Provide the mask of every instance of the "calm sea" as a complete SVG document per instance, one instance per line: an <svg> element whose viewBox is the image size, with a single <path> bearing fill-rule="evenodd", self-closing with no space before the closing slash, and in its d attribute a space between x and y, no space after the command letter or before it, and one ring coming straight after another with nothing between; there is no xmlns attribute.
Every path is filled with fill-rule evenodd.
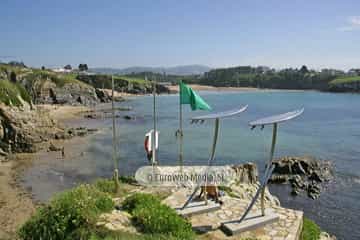
<svg viewBox="0 0 360 240"><path fill-rule="evenodd" d="M338 94L307 91L306 92L268 91L266 92L200 92L204 99L217 111L235 108L245 104L249 105L248 110L236 117L222 120L215 164L239 164L251 161L256 162L261 170L268 158L271 138L271 128L249 130L248 122L258 118L289 111L304 107L304 114L295 120L280 124L276 152L277 157L288 155L309 155L332 161L335 165L336 175L335 181L327 186L319 199L313 201L305 196L293 197L289 195L290 190L283 186L271 186L271 191L279 197L283 206L303 210L308 217L314 220L325 230L341 239L360 239L360 233L360 174L360 95L352 94ZM106 126L104 132L93 137L91 142L86 148L86 155L62 164L54 163L36 164L24 173L24 186L31 187L37 199L46 200L53 192L62 190L82 181L87 181L102 176L111 176L113 163L111 159L112 148L111 135L111 119L97 120L97 126ZM152 96L132 98L129 102L119 104L133 107L133 111L125 113L136 116L136 120L128 121L117 118L117 127L119 138L119 161L121 174L130 175L139 167L147 164L143 143L145 133L152 128ZM161 164L177 165L177 141L175 137L179 116L178 95L162 95L157 98L157 116L160 139L159 160ZM188 106L184 105L184 164L205 164L208 159L213 131L213 121L202 124L190 124L189 118L205 112L192 112ZM43 191L46 186L49 191Z"/></svg>

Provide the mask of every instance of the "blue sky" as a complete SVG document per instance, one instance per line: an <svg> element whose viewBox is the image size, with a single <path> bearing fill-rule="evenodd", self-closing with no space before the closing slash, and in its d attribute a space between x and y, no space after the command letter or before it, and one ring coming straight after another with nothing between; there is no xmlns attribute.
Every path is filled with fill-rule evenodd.
<svg viewBox="0 0 360 240"><path fill-rule="evenodd" d="M88 1L12 0L1 0L0 9L0 60L8 62L10 56L31 66L44 66L53 67L67 64L78 65L81 61L92 67L166 66L194 64L203 64L212 67L222 67L240 65L265 65L277 68L288 67L298 67L304 64L317 69L328 67L347 69L353 67L360 67L360 1L306 0L299 1L277 0L251 1L231 0L180 0L162 0L126 1L118 0Z"/></svg>

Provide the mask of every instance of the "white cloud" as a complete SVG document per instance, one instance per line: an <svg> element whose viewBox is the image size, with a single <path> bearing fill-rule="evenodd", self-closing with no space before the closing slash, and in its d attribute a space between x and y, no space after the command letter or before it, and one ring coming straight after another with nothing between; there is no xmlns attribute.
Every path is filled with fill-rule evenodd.
<svg viewBox="0 0 360 240"><path fill-rule="evenodd" d="M349 17L349 22L354 26L359 26L360 28L360 16L351 16L353 17Z"/></svg>
<svg viewBox="0 0 360 240"><path fill-rule="evenodd" d="M347 25L342 27L337 28L338 31L351 31L360 30L360 16L352 16L348 17L347 21Z"/></svg>

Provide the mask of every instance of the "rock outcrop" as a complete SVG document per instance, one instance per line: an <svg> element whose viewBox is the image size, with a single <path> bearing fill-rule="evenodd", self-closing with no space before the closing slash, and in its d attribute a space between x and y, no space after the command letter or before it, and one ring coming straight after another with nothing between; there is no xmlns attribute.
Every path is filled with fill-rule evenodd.
<svg viewBox="0 0 360 240"><path fill-rule="evenodd" d="M245 199L250 201L254 196L259 187L259 181L257 165L253 163L247 163L243 164L235 165L231 166L231 168L235 173L233 176L234 180L229 185L224 188L230 196L236 197L240 199ZM265 201L280 207L280 202L277 197L272 195L266 187L265 192Z"/></svg>
<svg viewBox="0 0 360 240"><path fill-rule="evenodd" d="M100 91L98 91L92 86L78 80L74 74L56 73L49 71L41 71L34 69L28 69L28 71L17 74L17 81L24 87L31 97L33 102L36 104L59 104L82 105L93 105L100 102L105 102L109 101L108 97Z"/></svg>
<svg viewBox="0 0 360 240"><path fill-rule="evenodd" d="M34 152L38 150L37 144L44 142L51 138L54 138L56 134L63 132L63 129L59 127L54 120L50 118L48 113L38 108L31 109L27 104L20 108L10 107L0 104L0 152L4 152L8 153L15 152Z"/></svg>
<svg viewBox="0 0 360 240"><path fill-rule="evenodd" d="M59 104L82 105L92 105L100 102L101 100L99 99L95 89L89 85L83 84L80 82L67 83L62 86L59 86L48 78L44 81L40 80L34 80L32 85L32 89L31 93L34 103L39 104Z"/></svg>
<svg viewBox="0 0 360 240"><path fill-rule="evenodd" d="M235 176L237 182L240 183L248 183L253 184L257 182L258 180L258 172L256 164L252 163L244 163L246 164L234 165L230 167L235 171L236 178Z"/></svg>
<svg viewBox="0 0 360 240"><path fill-rule="evenodd" d="M271 183L290 183L292 188L292 195L298 195L301 191L305 190L310 198L315 199L319 196L321 192L322 184L329 181L333 178L332 166L331 162L327 161L319 160L312 157L284 157L275 161L274 160L275 168L273 174L270 180Z"/></svg>
<svg viewBox="0 0 360 240"><path fill-rule="evenodd" d="M95 91L96 94L98 99L103 103L110 102L112 99L111 94L110 96L108 92L98 88L96 88Z"/></svg>
<svg viewBox="0 0 360 240"><path fill-rule="evenodd" d="M0 103L0 156L5 156L9 153L31 152L35 152L37 151L47 144L42 144L47 142L52 139L68 139L77 136L85 136L97 130L98 129L89 129L84 127L72 128L66 129L59 125L55 120L50 117L49 112L45 109L34 106L30 107L30 105L24 102L22 107L10 107ZM61 149L50 144L47 150L54 151L60 151Z"/></svg>
<svg viewBox="0 0 360 240"><path fill-rule="evenodd" d="M137 232L136 228L132 225L131 219L131 215L128 213L124 211L117 210L113 210L111 213L107 213L103 214L100 215L99 220L96 224L98 226L102 226L111 231L120 231L133 233L137 233Z"/></svg>

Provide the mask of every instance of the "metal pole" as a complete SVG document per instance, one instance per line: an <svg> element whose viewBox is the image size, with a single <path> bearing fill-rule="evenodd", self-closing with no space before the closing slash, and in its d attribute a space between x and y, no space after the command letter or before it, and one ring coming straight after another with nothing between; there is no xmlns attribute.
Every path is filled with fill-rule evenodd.
<svg viewBox="0 0 360 240"><path fill-rule="evenodd" d="M152 150L152 165L155 166L153 165L157 164L156 157L156 83L154 78L153 81L153 125L153 133Z"/></svg>
<svg viewBox="0 0 360 240"><path fill-rule="evenodd" d="M179 88L179 123L179 158L180 172L182 172L183 168L183 133L182 116L182 112L181 95L181 86L182 81L180 79Z"/></svg>
<svg viewBox="0 0 360 240"><path fill-rule="evenodd" d="M277 130L277 123L274 123L273 126L272 141L271 148L270 157L268 161L267 168L265 169L271 168L273 159L276 142ZM265 216L265 190L267 183L265 183L265 185L261 193L261 210L262 216Z"/></svg>
<svg viewBox="0 0 360 240"><path fill-rule="evenodd" d="M211 153L211 157L209 159L208 164L209 168L212 164L215 154L216 146L218 137L219 125L219 118L216 118L215 121L215 126L213 142ZM206 205L208 203L207 198L207 189L206 191L207 183L207 173L206 171L204 191L205 197L205 201Z"/></svg>
<svg viewBox="0 0 360 240"><path fill-rule="evenodd" d="M205 171L206 176L207 174L209 169L213 162L215 156L215 152L217 144L218 135L220 123L220 119L216 117L215 121L215 125L213 141L211 153L210 157L208 161L208 165L206 170ZM203 183L204 182L200 182L195 188L193 192L184 204L181 209L183 209L191 202L194 197L196 193ZM207 200L206 195L207 195L206 190L207 180L207 176L205 179L205 204L207 204Z"/></svg>
<svg viewBox="0 0 360 240"><path fill-rule="evenodd" d="M115 183L116 192L118 192L119 188L119 177L117 159L116 154L116 134L115 121L115 117L114 98L114 79L112 75L112 121L113 127L112 125L113 131L113 153L114 171L114 176L113 176Z"/></svg>
<svg viewBox="0 0 360 240"><path fill-rule="evenodd" d="M211 152L211 156L208 162L208 166L211 166L213 162L214 156L215 158L215 153L217 142L219 129L220 123L220 119L218 118L215 119L215 124L214 135L212 148Z"/></svg>

